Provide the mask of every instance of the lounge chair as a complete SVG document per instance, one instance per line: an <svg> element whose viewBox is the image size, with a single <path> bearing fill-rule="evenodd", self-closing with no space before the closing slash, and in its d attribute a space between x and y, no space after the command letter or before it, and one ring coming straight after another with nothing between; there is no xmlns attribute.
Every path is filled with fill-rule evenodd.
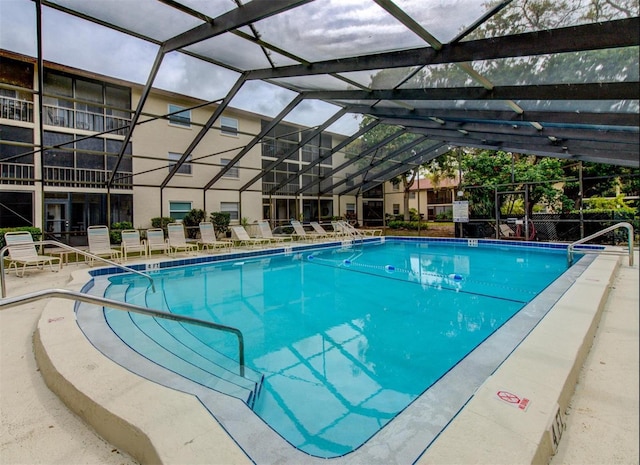
<svg viewBox="0 0 640 465"><path fill-rule="evenodd" d="M269 239L261 238L250 237L244 227L240 225L241 226L232 226L231 228L232 232L236 239L235 240L238 244L238 246L246 246L250 247L259 246L268 246L271 242Z"/></svg>
<svg viewBox="0 0 640 465"><path fill-rule="evenodd" d="M124 261L126 261L129 253L133 253L138 252L138 257L147 256L147 249L146 242L140 238L139 230L131 229L129 230L123 230L121 233L122 238L121 245L121 250Z"/></svg>
<svg viewBox="0 0 640 465"><path fill-rule="evenodd" d="M265 239L269 239L273 243L282 243L288 241L292 241L293 238L290 236L277 236L273 234L272 230L268 221L264 220L259 220L258 224L261 237Z"/></svg>
<svg viewBox="0 0 640 465"><path fill-rule="evenodd" d="M94 226L89 226L87 229L87 233L89 249L89 253L98 257L105 257L111 260L119 260L121 256L121 251L111 246L110 239L109 230L107 226L99 225ZM89 266L93 266L94 258L88 257Z"/></svg>
<svg viewBox="0 0 640 465"><path fill-rule="evenodd" d="M232 241L226 240L219 240L217 239L213 223L209 222L199 222L200 238L197 242L203 246L203 250L220 250L220 249L229 251L233 245Z"/></svg>
<svg viewBox="0 0 640 465"><path fill-rule="evenodd" d="M198 245L195 243L187 243L183 224L179 223L170 223L167 225L168 237L168 247L169 253L175 255L178 251L190 252L194 252L198 250Z"/></svg>
<svg viewBox="0 0 640 465"><path fill-rule="evenodd" d="M381 236L384 230L378 229L358 229L353 226L346 221L338 221L342 228L345 233L355 237L366 237Z"/></svg>
<svg viewBox="0 0 640 465"><path fill-rule="evenodd" d="M43 255L39 255L32 237L31 233L27 231L16 231L4 233L5 242L8 247L8 261L9 259L8 271L10 271L11 267L15 267L16 276L23 277L27 266L35 266L39 269L44 269L44 265L49 264L51 271L59 271L61 267L61 258ZM56 259L58 264L58 268L54 270L53 263ZM19 272L19 264L21 267L21 272Z"/></svg>
<svg viewBox="0 0 640 465"><path fill-rule="evenodd" d="M310 224L316 233L324 238L331 239L337 238L343 235L340 232L336 231L327 231L317 222L310 222Z"/></svg>
<svg viewBox="0 0 640 465"><path fill-rule="evenodd" d="M168 244L165 238L163 229L159 228L153 228L146 231L146 240L148 252L148 255L151 256L153 251L160 251L164 254L169 254Z"/></svg>
<svg viewBox="0 0 640 465"><path fill-rule="evenodd" d="M300 222L296 220L292 220L291 225L294 229L294 236L299 240L304 240L313 241L320 240L324 238L316 233L311 233L306 231L303 226Z"/></svg>

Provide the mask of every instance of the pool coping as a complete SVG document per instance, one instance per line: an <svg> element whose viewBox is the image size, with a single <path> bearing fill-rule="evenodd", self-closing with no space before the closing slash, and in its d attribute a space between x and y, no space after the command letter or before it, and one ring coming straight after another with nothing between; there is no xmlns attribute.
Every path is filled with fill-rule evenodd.
<svg viewBox="0 0 640 465"><path fill-rule="evenodd" d="M619 258L601 255L581 274L540 323L493 375L484 382L454 419L430 446L423 440L425 450L416 463L434 463L465 462L488 463L511 456L516 463L542 463L555 451L552 433L557 413L565 410L586 353ZM88 422L109 442L125 450L143 463L213 463L249 463L253 462L195 397L144 380L129 372L105 357L94 348L77 326L72 304L53 302L45 308L34 338L37 360L47 384L73 410ZM495 431L497 445L486 439L465 460L460 445L460 430L468 443L488 431ZM562 357L544 352L544 347L549 344L548 321L555 321L573 329L568 333L551 327L552 338L562 341ZM496 398L496 389L513 392L530 400L529 405L524 412ZM71 285L79 290L87 281L87 272L80 272ZM527 362L524 367L516 360L522 356ZM479 451L486 451L486 461L479 458L483 456ZM551 340L551 347L557 346L559 341ZM398 456L393 462L405 463ZM383 457L386 451L376 451ZM562 424L562 412L558 421ZM522 427L523 419L528 426Z"/></svg>

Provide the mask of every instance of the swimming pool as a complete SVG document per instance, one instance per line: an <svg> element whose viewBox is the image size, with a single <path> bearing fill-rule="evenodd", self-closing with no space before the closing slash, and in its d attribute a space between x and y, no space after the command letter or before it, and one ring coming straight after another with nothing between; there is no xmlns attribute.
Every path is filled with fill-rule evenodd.
<svg viewBox="0 0 640 465"><path fill-rule="evenodd" d="M105 296L139 302L240 328L245 335L250 380L259 384L255 389L248 383L227 394L243 399L243 389L259 396L245 399L264 420L290 443L314 457L336 457L359 447L433 385L567 269L563 248L509 247L502 245L464 242L389 240L361 246L323 248L174 269L153 276L160 291L150 295L144 284L127 275L112 276L103 285ZM237 360L236 342L210 331L177 328L142 317L106 311L107 322L134 351L152 360L157 349L146 335L161 339L163 346L197 344L197 349L179 353L178 359L188 359L191 367L184 374L191 380L224 392L230 379L213 376L214 368L197 371L206 349L205 362L233 371L233 360ZM176 365L156 360L172 371L181 371ZM194 284L201 292L190 291ZM203 347L216 347L216 353Z"/></svg>

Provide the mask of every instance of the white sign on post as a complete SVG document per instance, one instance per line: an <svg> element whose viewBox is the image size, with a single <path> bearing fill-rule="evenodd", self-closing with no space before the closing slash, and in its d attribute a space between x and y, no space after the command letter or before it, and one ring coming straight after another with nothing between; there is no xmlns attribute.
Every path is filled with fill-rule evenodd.
<svg viewBox="0 0 640 465"><path fill-rule="evenodd" d="M453 219L454 223L469 222L469 201L453 201Z"/></svg>

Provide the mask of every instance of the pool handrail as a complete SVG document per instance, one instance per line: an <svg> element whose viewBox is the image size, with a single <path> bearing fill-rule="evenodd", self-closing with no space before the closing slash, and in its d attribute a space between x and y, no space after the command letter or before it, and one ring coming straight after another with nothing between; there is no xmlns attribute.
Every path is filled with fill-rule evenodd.
<svg viewBox="0 0 640 465"><path fill-rule="evenodd" d="M69 245L53 240L45 240L41 241L34 241L34 245L53 245L87 257L93 260L98 260L127 271L141 276L149 280L152 291L155 293L155 285L152 277L139 271L126 266L98 256L91 253ZM0 279L1 297L6 298L6 286L4 264L4 256L9 247L7 245L0 250Z"/></svg>
<svg viewBox="0 0 640 465"><path fill-rule="evenodd" d="M573 255L575 246L584 243L609 232L619 228L626 228L628 235L628 247L629 266L633 266L634 261L633 256L633 240L634 236L633 227L629 222L621 222L601 230L591 235L576 241L568 245L567 250L567 263L569 267L573 264ZM612 254L621 255L620 251L609 251L604 249L592 250L582 249L580 253L593 253Z"/></svg>
<svg viewBox="0 0 640 465"><path fill-rule="evenodd" d="M161 311L102 297L94 296L75 291L54 288L29 293L14 297L0 299L0 310L6 307L32 302L47 298L59 298L83 302L135 313L181 322L218 330L235 334L238 340L239 354L239 373L242 378L245 373L244 339L241 331L237 328L232 327L208 321L182 315Z"/></svg>

